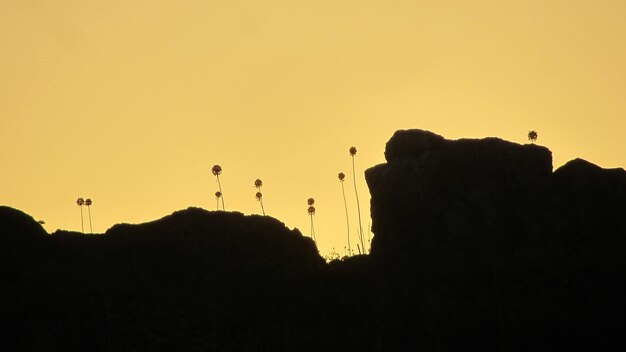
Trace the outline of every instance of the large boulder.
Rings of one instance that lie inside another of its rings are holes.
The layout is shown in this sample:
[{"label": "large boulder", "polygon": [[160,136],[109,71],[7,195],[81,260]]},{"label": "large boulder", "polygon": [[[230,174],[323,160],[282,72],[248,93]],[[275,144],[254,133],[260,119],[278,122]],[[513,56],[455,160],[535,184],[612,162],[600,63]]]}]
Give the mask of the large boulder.
[{"label": "large boulder", "polygon": [[486,246],[503,245],[502,241],[509,242],[532,231],[537,214],[535,205],[544,197],[552,171],[551,152],[546,148],[534,145],[520,145],[496,138],[448,140],[431,132],[420,130],[405,130],[396,132],[387,144],[385,153],[388,163],[376,166],[366,171],[366,179],[370,188],[374,238],[371,251],[374,256],[395,257],[398,253],[409,252],[414,256],[431,254],[439,258],[448,251],[440,252],[442,246],[471,251],[482,249],[480,243]]},{"label": "large boulder", "polygon": [[[547,350],[607,348],[623,344],[624,340],[617,326],[624,326],[626,319],[619,312],[625,309],[626,284],[623,279],[626,272],[626,172],[622,169],[607,170],[580,159],[568,163],[553,173],[551,154],[545,147],[512,143],[495,138],[450,140],[424,130],[397,131],[387,144],[385,154],[387,162],[369,169],[364,173],[370,190],[373,237],[371,259],[381,271],[380,283],[387,295],[383,304],[385,315],[395,322],[382,334],[392,341],[398,336],[391,331],[402,331],[403,345],[423,350]],[[421,336],[416,341],[405,336]]]}]

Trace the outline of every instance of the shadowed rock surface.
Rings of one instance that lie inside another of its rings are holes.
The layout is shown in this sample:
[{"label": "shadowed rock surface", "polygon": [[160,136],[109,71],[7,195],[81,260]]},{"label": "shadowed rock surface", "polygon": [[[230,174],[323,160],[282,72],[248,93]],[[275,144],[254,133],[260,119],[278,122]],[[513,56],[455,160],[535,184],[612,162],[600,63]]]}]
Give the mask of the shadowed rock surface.
[{"label": "shadowed rock surface", "polygon": [[17,210],[3,207],[0,212],[4,237],[24,239],[20,251],[15,253],[18,241],[12,240],[0,260],[0,296],[2,320],[14,322],[0,331],[0,345],[27,350],[100,350],[107,351],[202,350],[279,350],[301,342],[283,337],[287,328],[295,340],[308,327],[299,323],[307,316],[300,310],[311,311],[303,299],[314,287],[308,287],[308,276],[316,277],[324,264],[311,239],[302,236],[298,230],[290,230],[274,218],[210,211],[194,208],[176,212],[159,220],[139,225],[117,224],[102,235],[90,235],[61,231],[47,236],[36,222]]},{"label": "shadowed rock surface", "polygon": [[3,350],[89,350],[102,351],[213,350],[244,351],[498,351],[615,350],[624,347],[626,297],[626,172],[622,169],[605,169],[576,158],[552,173],[551,151],[538,145],[521,145],[494,138],[452,141],[425,130],[397,131],[385,147],[386,163],[371,168],[364,173],[370,190],[374,235],[371,254],[324,264],[312,241],[272,218],[190,208],[149,223],[115,225],[103,235],[88,235],[59,231],[49,236],[30,216],[9,207],[0,207],[0,319],[12,323],[0,331],[0,345]]},{"label": "shadowed rock surface", "polygon": [[365,174],[370,189],[374,237],[371,256],[390,290],[403,295],[386,310],[408,318],[395,320],[415,334],[423,335],[422,340],[410,346],[436,350],[562,350],[567,348],[588,350],[622,344],[619,329],[624,326],[626,257],[626,172],[622,169],[607,170],[579,159],[570,162],[552,173],[551,153],[548,149],[534,145],[521,145],[494,138],[449,141],[427,130],[396,131],[386,146],[387,163],[370,168]]}]

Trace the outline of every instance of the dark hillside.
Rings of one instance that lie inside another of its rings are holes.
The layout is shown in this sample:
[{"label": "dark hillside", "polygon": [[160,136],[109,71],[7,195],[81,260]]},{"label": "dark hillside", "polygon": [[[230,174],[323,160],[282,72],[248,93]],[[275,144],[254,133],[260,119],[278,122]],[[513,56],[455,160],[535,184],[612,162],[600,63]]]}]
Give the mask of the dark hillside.
[{"label": "dark hillside", "polygon": [[374,236],[371,254],[325,264],[311,240],[273,218],[188,208],[147,224],[118,224],[100,236],[59,231],[49,236],[28,214],[0,206],[0,317],[5,327],[0,330],[0,350],[185,351],[509,351],[622,350],[626,343],[623,332],[626,322],[626,172],[622,169],[605,169],[576,158],[553,172],[551,152],[545,147],[512,143],[497,138],[449,140],[425,130],[397,131],[386,146],[386,163],[372,167],[364,173],[370,189]]},{"label": "dark hillside", "polygon": [[[2,340],[17,348],[41,348],[91,350],[257,349],[274,350],[283,345],[284,319],[300,319],[293,312],[301,310],[302,300],[309,293],[302,281],[320,271],[324,264],[312,241],[272,218],[189,208],[153,222],[137,225],[118,224],[102,235],[86,235],[64,232],[38,237],[28,244],[44,250],[29,252],[26,257],[5,258],[4,266],[11,275],[19,265],[19,278],[0,276],[1,302],[18,322],[2,332]],[[29,226],[18,227],[20,237],[30,238],[22,229],[31,230]],[[289,324],[297,331],[298,324]],[[17,228],[19,221],[10,227]]]}]

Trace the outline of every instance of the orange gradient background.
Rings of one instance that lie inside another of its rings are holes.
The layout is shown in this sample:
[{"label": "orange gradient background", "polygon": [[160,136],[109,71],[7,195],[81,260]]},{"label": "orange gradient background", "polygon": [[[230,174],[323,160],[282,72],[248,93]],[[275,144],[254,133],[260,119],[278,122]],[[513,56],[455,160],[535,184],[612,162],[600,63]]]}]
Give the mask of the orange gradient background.
[{"label": "orange gradient background", "polygon": [[363,175],[364,169],[384,161],[384,145],[396,129],[423,128],[451,138],[495,136],[525,144],[528,129],[539,131],[538,143],[552,149],[555,168],[578,156],[605,167],[626,166],[626,1],[611,1],[225,1],[43,1],[7,0],[0,2],[0,203],[18,208],[46,222],[46,230],[80,230],[80,213],[75,203],[76,197],[91,197],[94,232],[103,232],[117,222],[147,222],[192,205],[215,210],[216,179],[210,172],[212,164],[221,164],[226,209],[251,214],[260,212],[252,182],[262,178],[266,213],[309,234],[306,198],[316,198],[315,227],[322,255],[334,249],[343,255],[346,244],[345,216],[337,172],[345,171],[353,246],[356,242],[357,217],[348,147],[357,146],[357,179],[365,232],[369,223],[369,196]]}]

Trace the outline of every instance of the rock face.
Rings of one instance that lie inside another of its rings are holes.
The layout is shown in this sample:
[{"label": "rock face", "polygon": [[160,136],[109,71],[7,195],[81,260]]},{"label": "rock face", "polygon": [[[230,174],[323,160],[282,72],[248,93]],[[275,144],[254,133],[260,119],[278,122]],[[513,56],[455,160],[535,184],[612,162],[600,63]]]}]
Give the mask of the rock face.
[{"label": "rock face", "polygon": [[413,251],[419,247],[428,252],[436,242],[447,241],[450,245],[459,246],[485,241],[499,233],[507,233],[508,237],[519,237],[531,232],[537,215],[536,204],[541,202],[552,173],[551,153],[548,149],[534,145],[520,145],[495,138],[449,141],[433,133],[420,130],[397,131],[387,144],[385,154],[388,162],[365,171],[372,198],[371,203],[374,238],[371,253],[375,256],[401,252],[405,249]]},{"label": "rock face", "polygon": [[[626,218],[622,215],[626,209],[626,172],[622,169],[606,170],[580,159],[573,160],[552,173],[551,152],[546,148],[534,145],[521,145],[494,138],[475,140],[466,139],[451,141],[433,133],[421,130],[407,130],[396,132],[387,144],[385,154],[388,162],[366,170],[366,179],[370,188],[374,238],[372,246],[372,256],[396,260],[399,254],[414,258],[420,256],[434,257],[446,261],[446,256],[461,254],[475,257],[472,262],[484,260],[485,251],[496,251],[512,260],[523,252],[533,249],[534,256],[551,254],[555,247],[586,231],[598,237],[618,239],[626,234]],[[463,252],[452,254],[451,249]]]},{"label": "rock face", "polygon": [[[370,168],[365,174],[370,191],[374,235],[371,257],[382,270],[381,278],[392,291],[406,294],[389,306],[402,326],[412,326],[412,332],[420,331],[426,336],[440,336],[431,344],[418,344],[414,346],[428,349],[511,350],[532,350],[541,344],[547,349],[579,348],[592,349],[599,344],[609,346],[621,343],[616,326],[624,326],[626,319],[613,312],[624,308],[626,261],[626,174],[623,169],[607,170],[579,159],[570,162],[552,173],[551,152],[544,147],[511,143],[496,138],[451,140],[423,130],[397,131],[387,144],[385,154],[387,163]],[[420,322],[399,318],[408,315],[422,315]],[[602,321],[602,327],[589,325],[589,321]],[[566,336],[580,336],[573,340]]]}]

